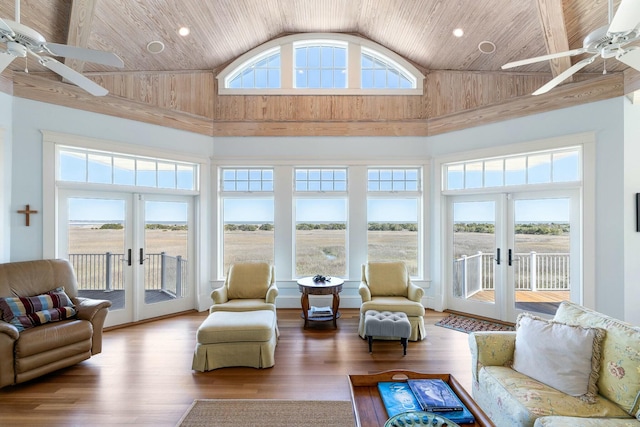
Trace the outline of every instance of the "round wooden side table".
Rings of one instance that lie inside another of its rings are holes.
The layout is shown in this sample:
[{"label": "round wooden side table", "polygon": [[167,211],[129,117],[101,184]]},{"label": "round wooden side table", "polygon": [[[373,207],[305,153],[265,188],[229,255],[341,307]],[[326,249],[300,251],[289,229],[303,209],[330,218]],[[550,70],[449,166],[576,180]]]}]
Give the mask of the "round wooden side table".
[{"label": "round wooden side table", "polygon": [[[298,287],[301,294],[302,316],[304,319],[304,329],[308,327],[310,321],[317,322],[328,321],[332,321],[335,328],[337,328],[337,324],[336,320],[340,317],[339,308],[340,299],[339,294],[342,291],[344,279],[332,277],[326,281],[314,282],[312,277],[304,277],[297,281]],[[333,295],[331,313],[323,313],[319,314],[314,313],[316,307],[311,307],[309,303],[309,295]]]}]

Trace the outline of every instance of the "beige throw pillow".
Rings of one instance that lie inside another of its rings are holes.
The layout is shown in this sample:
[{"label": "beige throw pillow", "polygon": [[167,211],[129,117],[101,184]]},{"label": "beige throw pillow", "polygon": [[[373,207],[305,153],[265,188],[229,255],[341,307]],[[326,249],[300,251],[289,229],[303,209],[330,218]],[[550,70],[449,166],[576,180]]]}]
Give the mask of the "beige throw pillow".
[{"label": "beige throw pillow", "polygon": [[593,403],[597,394],[597,383],[600,367],[601,344],[606,332],[599,328],[586,328],[578,326],[572,326],[542,319],[525,313],[518,316],[517,325],[513,369],[560,391],[588,402]]}]

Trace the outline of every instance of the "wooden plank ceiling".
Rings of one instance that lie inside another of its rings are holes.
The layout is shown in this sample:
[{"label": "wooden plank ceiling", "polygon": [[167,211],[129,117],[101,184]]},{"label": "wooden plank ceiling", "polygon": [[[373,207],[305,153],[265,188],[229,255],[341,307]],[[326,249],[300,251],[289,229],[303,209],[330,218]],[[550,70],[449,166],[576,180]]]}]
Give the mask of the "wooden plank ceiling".
[{"label": "wooden plank ceiling", "polygon": [[[159,76],[187,74],[191,94],[199,92],[190,82],[202,80],[207,89],[212,89],[212,77],[200,77],[205,73],[212,74],[246,51],[281,35],[306,32],[331,32],[356,34],[374,41],[398,53],[427,73],[464,73],[468,76],[480,73],[484,82],[503,81],[503,76],[531,76],[527,83],[514,89],[504,86],[500,90],[514,90],[506,98],[524,96],[523,87],[528,91],[586,57],[582,55],[541,62],[504,71],[500,67],[507,62],[582,47],[582,40],[592,31],[608,23],[608,4],[606,0],[207,0],[21,0],[21,22],[39,32],[49,41],[115,52],[124,60],[124,69],[66,60],[66,64],[105,85],[115,95],[157,108],[173,108],[185,113],[216,120],[215,111],[223,109],[219,101],[200,101],[196,107],[175,107],[178,97],[172,93],[166,104],[159,98],[170,96],[153,93],[167,90]],[[28,86],[30,94],[37,92],[38,81],[58,79],[33,60],[27,61],[30,73],[41,78],[30,81],[24,74],[25,59],[15,59],[2,76],[15,80],[16,92]],[[582,70],[574,80],[581,82],[602,73],[604,62],[600,59]],[[414,120],[434,118],[434,99],[422,101],[423,111],[408,118]],[[14,20],[14,0],[3,0],[0,4],[0,17]],[[615,60],[608,60],[606,66],[608,73],[621,73],[629,67]],[[160,40],[165,46],[163,53],[153,54],[147,51],[147,43]],[[450,114],[481,106],[482,102],[474,102],[453,112],[448,106],[437,106],[438,110]],[[497,49],[491,54],[482,53],[477,46],[485,40],[495,44]],[[188,26],[192,32],[183,38],[176,32],[180,26]],[[465,34],[457,39],[451,32],[456,28],[462,28]],[[468,103],[469,93],[461,93],[458,102]],[[616,89],[607,93],[619,93],[619,80],[615,80]],[[166,79],[169,86],[175,85],[174,77]],[[488,97],[486,86],[479,99]],[[621,0],[614,0],[615,9]]]}]

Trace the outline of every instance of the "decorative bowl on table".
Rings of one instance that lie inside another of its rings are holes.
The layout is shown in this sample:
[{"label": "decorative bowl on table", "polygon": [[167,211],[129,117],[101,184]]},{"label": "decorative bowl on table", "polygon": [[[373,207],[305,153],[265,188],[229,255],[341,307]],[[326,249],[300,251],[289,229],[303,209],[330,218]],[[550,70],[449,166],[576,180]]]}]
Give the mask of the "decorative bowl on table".
[{"label": "decorative bowl on table", "polygon": [[443,416],[429,412],[419,411],[411,411],[409,412],[404,412],[396,415],[388,419],[384,425],[384,427],[405,427],[420,426],[443,427],[461,427],[456,423],[451,421]]},{"label": "decorative bowl on table", "polygon": [[331,280],[331,277],[320,275],[319,274],[314,276],[313,277],[312,279],[314,283],[327,282]]}]

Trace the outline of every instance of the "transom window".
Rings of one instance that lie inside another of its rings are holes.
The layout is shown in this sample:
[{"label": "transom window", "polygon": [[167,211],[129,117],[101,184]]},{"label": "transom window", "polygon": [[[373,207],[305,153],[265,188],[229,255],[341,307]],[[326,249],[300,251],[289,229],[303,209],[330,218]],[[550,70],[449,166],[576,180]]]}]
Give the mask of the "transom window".
[{"label": "transom window", "polygon": [[581,149],[577,147],[529,153],[518,155],[443,164],[443,190],[458,190],[522,185],[547,184],[569,182],[577,182],[581,180]]},{"label": "transom window", "polygon": [[59,172],[59,179],[63,181],[130,186],[151,187],[167,189],[197,190],[198,165],[191,163],[172,161],[161,159],[129,155],[86,149],[60,146],[58,150]]},{"label": "transom window", "polygon": [[415,168],[410,169],[368,169],[368,191],[418,191],[419,187],[419,169]]},{"label": "transom window", "polygon": [[222,174],[221,187],[224,192],[273,192],[273,169],[257,169],[241,168],[237,169],[222,169]]},{"label": "transom window", "polygon": [[309,191],[326,192],[345,192],[347,189],[347,171],[345,168],[337,169],[303,169],[297,168],[295,171],[295,191],[305,192]]},{"label": "transom window", "polygon": [[244,54],[231,63],[217,76],[219,94],[262,94],[279,95],[283,94],[300,95],[334,94],[343,95],[357,94],[368,95],[422,95],[424,75],[410,63],[392,51],[369,40],[355,36],[333,33],[306,33],[287,36],[272,40]]}]

